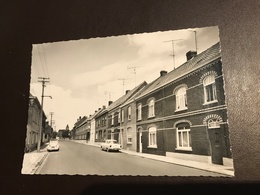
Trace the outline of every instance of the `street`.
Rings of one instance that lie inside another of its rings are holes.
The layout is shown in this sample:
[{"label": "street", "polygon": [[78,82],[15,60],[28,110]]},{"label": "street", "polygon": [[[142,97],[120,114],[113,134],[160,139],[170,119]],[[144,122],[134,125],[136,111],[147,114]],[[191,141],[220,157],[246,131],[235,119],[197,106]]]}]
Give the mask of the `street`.
[{"label": "street", "polygon": [[140,157],[127,154],[119,152],[106,152],[97,147],[82,144],[70,141],[71,140],[59,140],[60,150],[56,152],[57,151],[50,152],[47,158],[43,164],[38,170],[36,174],[47,174],[88,175],[130,175],[135,176],[139,175],[164,176],[226,176],[219,174],[210,172],[196,169],[173,164]]}]

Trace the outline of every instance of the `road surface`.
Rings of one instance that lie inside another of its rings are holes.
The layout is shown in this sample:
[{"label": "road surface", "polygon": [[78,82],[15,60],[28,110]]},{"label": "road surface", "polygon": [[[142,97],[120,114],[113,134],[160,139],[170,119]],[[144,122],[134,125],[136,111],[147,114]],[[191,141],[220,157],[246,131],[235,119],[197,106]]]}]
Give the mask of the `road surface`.
[{"label": "road surface", "polygon": [[57,174],[76,175],[74,174],[83,175],[114,175],[149,176],[147,175],[156,176],[226,176],[219,174],[215,173],[196,169],[192,168],[159,161],[123,153],[119,152],[109,152],[103,151],[97,147],[78,143],[68,140],[59,140],[60,150],[56,152],[49,152],[48,156],[42,165],[38,170],[36,174]]}]

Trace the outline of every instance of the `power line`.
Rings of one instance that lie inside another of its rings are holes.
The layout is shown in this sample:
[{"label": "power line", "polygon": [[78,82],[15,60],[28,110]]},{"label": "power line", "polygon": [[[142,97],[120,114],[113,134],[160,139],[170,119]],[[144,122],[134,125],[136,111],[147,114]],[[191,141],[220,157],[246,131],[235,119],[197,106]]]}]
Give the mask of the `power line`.
[{"label": "power line", "polygon": [[183,40],[181,39],[176,39],[174,40],[164,41],[164,43],[169,42],[173,43],[172,44],[172,52],[173,52],[171,56],[173,57],[173,69],[175,69],[175,53],[174,49],[175,51],[174,47],[174,43],[177,41]]}]

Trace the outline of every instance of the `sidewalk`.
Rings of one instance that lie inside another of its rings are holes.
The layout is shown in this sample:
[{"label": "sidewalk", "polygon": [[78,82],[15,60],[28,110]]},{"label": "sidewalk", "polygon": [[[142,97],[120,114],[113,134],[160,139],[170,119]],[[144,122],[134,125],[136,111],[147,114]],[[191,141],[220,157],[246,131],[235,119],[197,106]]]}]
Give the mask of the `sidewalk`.
[{"label": "sidewalk", "polygon": [[[205,163],[192,160],[186,160],[178,158],[162,156],[158,155],[148,154],[144,153],[140,153],[128,150],[122,149],[121,152],[124,153],[131,155],[139,156],[142,157],[156,160],[165,162],[179,165],[189,167],[207,171],[216,173],[223,174],[230,177],[234,176],[234,171],[233,166],[229,165],[225,166],[226,165],[220,165],[209,163]],[[72,141],[88,145],[91,145],[96,147],[100,147],[100,143],[88,143],[84,140],[70,140]]]},{"label": "sidewalk", "polygon": [[48,155],[47,148],[46,149],[47,145],[45,144],[43,144],[40,149],[40,151],[41,152],[37,153],[37,150],[35,150],[29,153],[26,153],[24,154],[23,165],[21,172],[23,174],[35,174],[37,170],[47,156]]}]

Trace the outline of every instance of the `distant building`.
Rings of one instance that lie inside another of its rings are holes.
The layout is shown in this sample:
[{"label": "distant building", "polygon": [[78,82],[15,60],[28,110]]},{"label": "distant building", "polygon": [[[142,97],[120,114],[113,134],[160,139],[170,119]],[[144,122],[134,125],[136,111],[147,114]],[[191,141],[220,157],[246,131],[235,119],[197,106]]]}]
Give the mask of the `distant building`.
[{"label": "distant building", "polygon": [[58,137],[61,138],[70,138],[70,132],[68,124],[65,129],[60,129],[57,134]]}]

